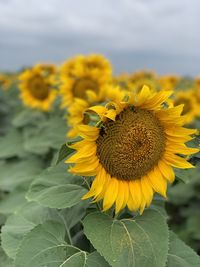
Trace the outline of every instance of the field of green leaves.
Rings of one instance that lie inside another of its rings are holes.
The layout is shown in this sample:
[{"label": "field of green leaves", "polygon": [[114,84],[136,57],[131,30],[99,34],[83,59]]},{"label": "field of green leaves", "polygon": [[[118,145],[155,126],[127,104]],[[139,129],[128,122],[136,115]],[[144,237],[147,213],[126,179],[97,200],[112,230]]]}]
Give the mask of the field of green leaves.
[{"label": "field of green leaves", "polygon": [[[64,161],[76,151],[69,145],[80,139],[66,135],[77,127],[72,123],[73,117],[68,115],[75,105],[74,99],[71,105],[62,105],[63,90],[61,95],[57,95],[48,110],[27,105],[20,94],[20,80],[14,74],[7,77],[10,82],[5,88],[5,84],[0,84],[0,232],[0,267],[123,267],[200,267],[200,152],[185,157],[196,168],[174,168],[176,178],[172,184],[168,184],[167,197],[165,198],[155,192],[152,201],[144,207],[144,211],[131,210],[128,204],[121,208],[119,213],[114,212],[113,206],[103,211],[102,200],[95,202],[90,198],[83,200],[82,197],[89,191],[93,179],[92,175],[81,175],[67,171],[72,167]],[[192,140],[186,142],[189,147],[199,148],[200,138],[199,134],[200,120],[197,114],[190,115],[187,122],[188,128],[198,129]],[[186,92],[193,87],[195,83],[193,79],[180,77],[173,90],[177,96],[182,92]],[[113,78],[113,83],[124,88],[130,86],[126,75]],[[142,85],[156,83],[147,75],[144,80],[140,81]],[[52,81],[55,82],[53,89],[59,90],[58,72]],[[135,85],[140,79],[135,75]],[[194,108],[200,111],[200,104]]]}]

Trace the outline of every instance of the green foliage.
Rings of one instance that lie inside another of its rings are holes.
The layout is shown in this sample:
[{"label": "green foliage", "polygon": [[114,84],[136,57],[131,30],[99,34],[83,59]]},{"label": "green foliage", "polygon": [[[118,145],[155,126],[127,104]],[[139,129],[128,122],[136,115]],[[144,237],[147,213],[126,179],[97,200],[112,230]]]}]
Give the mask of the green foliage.
[{"label": "green foliage", "polygon": [[200,259],[192,249],[187,246],[172,232],[170,232],[170,244],[169,248],[167,266],[165,267],[199,267],[200,265]]},{"label": "green foliage", "polygon": [[68,146],[66,145],[68,144],[63,144],[60,150],[59,151],[58,158],[56,162],[56,164],[57,164],[62,161],[68,156],[74,152],[75,150],[71,148]]},{"label": "green foliage", "polygon": [[15,129],[14,129],[10,131],[9,131],[7,135],[2,137],[0,137],[0,159],[7,158],[11,158],[16,156],[21,157],[25,157],[26,155],[25,148],[24,150],[23,143],[23,139],[22,135],[19,130]]},{"label": "green foliage", "polygon": [[29,201],[36,201],[41,204],[48,207],[55,208],[67,208],[71,207],[80,202],[83,195],[87,192],[86,189],[79,185],[77,185],[83,183],[83,181],[80,177],[76,177],[66,171],[66,167],[65,169],[62,164],[61,166],[57,165],[42,173],[35,179],[31,185],[29,190],[26,196]]},{"label": "green foliage", "polygon": [[[67,128],[65,116],[65,111],[58,110],[59,101],[51,112],[46,113],[22,107],[17,97],[18,91],[14,87],[7,94],[0,92],[0,224],[1,230],[0,267],[113,267],[152,267],[195,267],[200,266],[199,257],[190,247],[200,253],[200,219],[199,208],[200,204],[199,153],[189,159],[195,165],[197,169],[181,170],[176,170],[177,179],[174,185],[170,186],[168,191],[167,212],[162,197],[156,197],[150,207],[144,211],[143,215],[134,214],[125,209],[118,215],[113,216],[113,212],[103,213],[100,209],[100,205],[81,200],[82,196],[87,192],[90,179],[85,183],[85,178],[73,175],[68,170],[69,166],[63,162],[74,150],[65,145]],[[199,146],[199,136],[188,143],[193,147]],[[184,88],[184,81],[180,81],[179,88]],[[172,233],[171,228],[176,234]],[[189,246],[182,241],[183,239]]]},{"label": "green foliage", "polygon": [[164,267],[167,259],[168,247],[168,229],[165,218],[158,211],[152,210],[148,210],[141,216],[139,216],[134,219],[128,218],[130,219],[114,220],[108,216],[101,213],[92,213],[87,216],[84,221],[84,230],[87,236],[93,245],[105,258],[111,266],[118,267],[122,266],[126,267],[131,266],[146,266],[153,267],[157,266]]}]

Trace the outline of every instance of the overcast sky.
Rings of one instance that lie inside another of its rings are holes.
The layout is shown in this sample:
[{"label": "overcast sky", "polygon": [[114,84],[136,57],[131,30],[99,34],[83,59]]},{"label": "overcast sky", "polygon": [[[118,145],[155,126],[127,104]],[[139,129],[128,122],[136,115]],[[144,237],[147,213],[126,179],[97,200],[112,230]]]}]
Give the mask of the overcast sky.
[{"label": "overcast sky", "polygon": [[200,74],[200,0],[165,0],[0,0],[0,70],[15,70],[39,62],[50,62],[61,63],[68,58],[76,54],[101,53],[107,56],[112,62],[116,72],[123,71],[133,71],[137,69],[154,69],[160,73],[171,73],[195,75]]}]

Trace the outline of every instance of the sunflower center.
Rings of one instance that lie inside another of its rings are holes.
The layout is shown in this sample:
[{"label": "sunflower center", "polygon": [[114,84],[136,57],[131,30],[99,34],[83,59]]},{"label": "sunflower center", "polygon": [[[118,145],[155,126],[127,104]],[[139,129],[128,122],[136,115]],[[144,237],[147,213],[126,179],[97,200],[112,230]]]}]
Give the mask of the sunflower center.
[{"label": "sunflower center", "polygon": [[184,104],[183,111],[182,110],[182,115],[184,115],[191,111],[192,107],[192,105],[190,99],[189,99],[182,97],[174,101],[174,106],[177,106],[181,104]]},{"label": "sunflower center", "polygon": [[38,76],[33,79],[31,79],[29,87],[29,90],[33,97],[40,100],[43,100],[47,98],[49,94],[49,88],[47,84],[45,82],[42,77]]},{"label": "sunflower center", "polygon": [[123,111],[117,116],[116,121],[108,121],[103,124],[103,127],[97,140],[97,155],[101,163],[105,169],[111,176],[121,180],[133,180],[138,179],[149,172],[158,162],[162,155],[165,149],[165,135],[163,127],[153,113],[149,111],[140,109],[134,109],[130,107]]},{"label": "sunflower center", "polygon": [[79,79],[75,82],[74,86],[73,91],[74,96],[80,98],[85,99],[86,95],[86,91],[89,90],[96,92],[97,92],[99,88],[98,89],[98,84],[94,81],[89,78],[81,78],[83,79]]}]

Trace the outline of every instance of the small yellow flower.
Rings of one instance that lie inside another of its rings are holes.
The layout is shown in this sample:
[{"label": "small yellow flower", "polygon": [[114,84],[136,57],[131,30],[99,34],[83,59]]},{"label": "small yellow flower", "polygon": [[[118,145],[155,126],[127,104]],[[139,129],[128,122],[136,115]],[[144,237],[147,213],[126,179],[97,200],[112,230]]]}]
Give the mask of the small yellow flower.
[{"label": "small yellow flower", "polygon": [[[167,91],[163,91],[156,93],[152,93],[148,87],[145,85],[137,95],[129,94],[129,98],[120,102],[108,104],[107,106],[98,106],[90,108],[99,115],[101,122],[93,126],[87,125],[81,125],[77,126],[79,135],[83,139],[70,146],[77,151],[65,162],[74,164],[70,171],[75,174],[86,176],[96,176],[89,191],[82,199],[93,197],[94,201],[103,200],[103,210],[107,210],[115,204],[115,211],[117,213],[126,206],[132,211],[138,210],[142,213],[145,207],[150,205],[155,191],[166,198],[167,184],[168,182],[172,183],[175,178],[173,167],[180,168],[192,168],[193,166],[178,154],[187,155],[198,152],[198,149],[188,148],[184,143],[193,138],[189,136],[197,131],[192,129],[187,129],[182,126],[185,122],[185,117],[181,116],[183,105],[170,108],[165,107],[163,104],[168,98],[171,92]],[[109,113],[113,104],[112,114]]]},{"label": "small yellow flower", "polygon": [[53,80],[51,75],[46,73],[45,68],[41,68],[37,65],[33,68],[29,70],[25,70],[19,77],[19,79],[21,82],[19,86],[20,90],[20,97],[25,105],[31,108],[39,109],[44,111],[48,111],[51,107],[54,101],[57,94],[56,90],[53,89]]}]

